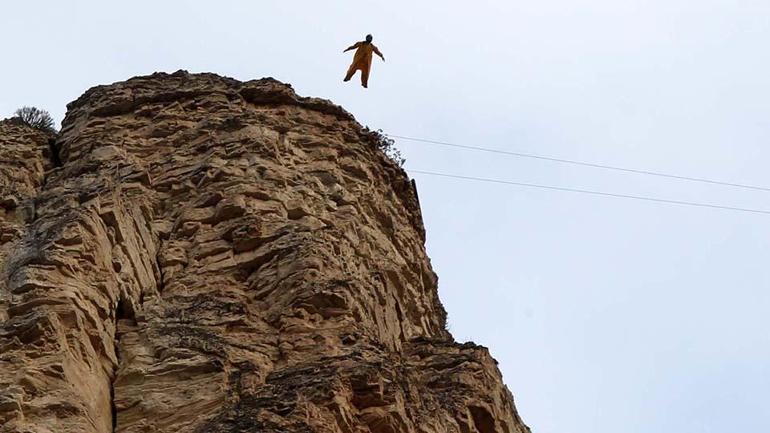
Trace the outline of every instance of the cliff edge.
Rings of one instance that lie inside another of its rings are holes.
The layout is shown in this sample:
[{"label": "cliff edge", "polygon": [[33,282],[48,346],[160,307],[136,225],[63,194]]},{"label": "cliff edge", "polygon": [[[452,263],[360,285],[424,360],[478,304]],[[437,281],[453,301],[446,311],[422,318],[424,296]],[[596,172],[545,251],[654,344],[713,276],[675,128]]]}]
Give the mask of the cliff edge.
[{"label": "cliff edge", "polygon": [[348,112],[325,100],[297,96],[290,86],[271,79],[243,82],[210,74],[160,73],[91,89],[71,104],[56,142],[35,130],[9,122],[0,122],[0,433],[150,432],[529,433],[518,416],[512,398],[486,348],[469,343],[457,344],[445,328],[446,314],[437,296],[437,280],[424,249],[424,230],[414,183],[377,147],[377,137],[361,127]]}]

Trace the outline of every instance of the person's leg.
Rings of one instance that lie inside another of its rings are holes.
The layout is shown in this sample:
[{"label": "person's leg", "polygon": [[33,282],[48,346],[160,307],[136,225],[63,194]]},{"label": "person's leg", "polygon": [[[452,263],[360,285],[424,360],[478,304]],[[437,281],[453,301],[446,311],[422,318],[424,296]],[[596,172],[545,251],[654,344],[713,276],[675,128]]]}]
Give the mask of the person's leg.
[{"label": "person's leg", "polygon": [[361,71],[361,81],[362,85],[364,88],[368,88],[369,69],[364,67]]},{"label": "person's leg", "polygon": [[353,64],[348,70],[346,75],[343,81],[347,82],[348,81],[350,80],[355,73],[356,71],[356,70]]}]

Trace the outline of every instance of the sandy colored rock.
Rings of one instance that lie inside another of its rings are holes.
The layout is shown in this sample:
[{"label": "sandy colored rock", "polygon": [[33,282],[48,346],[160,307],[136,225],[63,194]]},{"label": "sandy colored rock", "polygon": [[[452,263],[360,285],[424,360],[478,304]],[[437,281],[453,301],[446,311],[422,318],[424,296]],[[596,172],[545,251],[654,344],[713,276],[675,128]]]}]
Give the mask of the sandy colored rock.
[{"label": "sandy colored rock", "polygon": [[362,128],[347,111],[325,100],[299,97],[289,86],[271,79],[242,82],[209,74],[180,73],[158,74],[91,89],[70,105],[60,135],[52,148],[44,134],[4,121],[0,127],[0,432],[178,432],[501,433],[526,432],[493,359],[484,347],[455,343],[445,328],[446,314],[437,296],[437,280],[424,249],[424,232],[416,190],[404,172],[378,149],[376,137]]}]

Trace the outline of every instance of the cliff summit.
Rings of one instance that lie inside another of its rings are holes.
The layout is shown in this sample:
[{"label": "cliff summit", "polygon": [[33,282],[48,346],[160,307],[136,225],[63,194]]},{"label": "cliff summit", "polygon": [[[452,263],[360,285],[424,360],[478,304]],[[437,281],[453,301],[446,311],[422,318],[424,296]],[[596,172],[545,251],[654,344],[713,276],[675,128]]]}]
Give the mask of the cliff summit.
[{"label": "cliff summit", "polygon": [[446,314],[438,298],[437,281],[424,248],[425,235],[415,185],[377,146],[378,136],[359,125],[350,113],[326,100],[298,96],[291,87],[270,78],[244,82],[211,74],[159,73],[91,89],[70,105],[56,141],[41,132],[13,122],[0,122],[0,433],[322,432],[349,433],[528,433],[487,349],[470,343],[457,344],[446,329]]}]

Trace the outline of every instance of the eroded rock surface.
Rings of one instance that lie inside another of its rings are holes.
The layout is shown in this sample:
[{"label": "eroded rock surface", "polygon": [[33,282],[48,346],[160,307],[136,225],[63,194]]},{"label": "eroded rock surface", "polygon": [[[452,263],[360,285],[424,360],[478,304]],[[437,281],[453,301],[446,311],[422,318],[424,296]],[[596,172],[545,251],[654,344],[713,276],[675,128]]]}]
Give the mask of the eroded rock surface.
[{"label": "eroded rock surface", "polygon": [[178,73],[151,75],[91,89],[71,105],[53,151],[42,133],[5,122],[0,129],[0,432],[308,432],[373,433],[420,432],[503,433],[526,432],[494,361],[483,346],[455,343],[445,328],[446,315],[437,296],[437,280],[424,250],[424,233],[416,192],[404,172],[377,148],[375,139],[345,111],[325,100],[298,97],[290,87],[271,79],[242,82],[214,75]]}]

